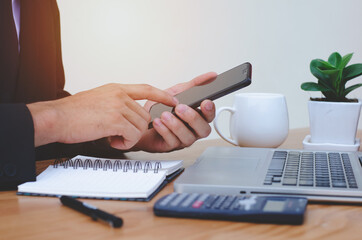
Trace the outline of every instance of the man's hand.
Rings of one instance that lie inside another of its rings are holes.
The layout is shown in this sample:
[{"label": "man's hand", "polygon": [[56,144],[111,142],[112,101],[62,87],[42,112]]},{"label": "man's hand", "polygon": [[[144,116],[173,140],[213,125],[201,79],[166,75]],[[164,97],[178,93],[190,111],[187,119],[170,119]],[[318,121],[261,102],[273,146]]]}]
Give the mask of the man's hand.
[{"label": "man's hand", "polygon": [[54,101],[40,102],[27,105],[33,117],[35,134],[35,146],[38,146],[53,142],[72,143],[76,143],[95,140],[105,137],[109,137],[111,146],[118,149],[129,149],[142,137],[147,130],[151,118],[149,112],[139,105],[135,100],[147,99],[163,103],[170,106],[175,106],[178,102],[171,94],[145,84],[137,85],[108,84],[97,88]]},{"label": "man's hand", "polygon": [[[148,130],[132,150],[142,150],[152,152],[165,152],[190,146],[192,144],[198,139],[206,137],[210,134],[211,130],[209,123],[215,118],[215,107],[213,102],[209,100],[206,100],[201,103],[200,109],[201,113],[183,104],[176,105],[175,111],[179,119],[167,111],[163,113],[160,118],[153,119],[153,129]],[[201,75],[190,81],[176,85],[166,90],[170,94],[175,95],[194,86],[205,84],[215,79],[218,74],[212,72]],[[145,108],[148,112],[154,102],[149,101],[145,104]],[[188,125],[187,127],[182,121],[186,122]]]}]

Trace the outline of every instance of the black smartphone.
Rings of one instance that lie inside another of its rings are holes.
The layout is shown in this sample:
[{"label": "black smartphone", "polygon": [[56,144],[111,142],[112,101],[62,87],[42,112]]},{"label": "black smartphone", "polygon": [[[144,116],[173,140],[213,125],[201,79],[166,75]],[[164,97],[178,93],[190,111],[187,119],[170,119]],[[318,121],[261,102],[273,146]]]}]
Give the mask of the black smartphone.
[{"label": "black smartphone", "polygon": [[[185,104],[193,108],[199,107],[202,101],[207,99],[214,100],[235,91],[247,86],[251,84],[251,78],[252,68],[251,64],[247,62],[231,69],[223,73],[218,75],[215,80],[207,84],[193,87],[182,92],[174,96],[178,99],[179,103]],[[152,121],[156,118],[160,117],[162,113],[166,111],[174,113],[174,108],[160,103],[157,103],[152,106],[150,110],[150,114],[152,118]],[[152,122],[148,125],[150,129],[152,126]]]}]

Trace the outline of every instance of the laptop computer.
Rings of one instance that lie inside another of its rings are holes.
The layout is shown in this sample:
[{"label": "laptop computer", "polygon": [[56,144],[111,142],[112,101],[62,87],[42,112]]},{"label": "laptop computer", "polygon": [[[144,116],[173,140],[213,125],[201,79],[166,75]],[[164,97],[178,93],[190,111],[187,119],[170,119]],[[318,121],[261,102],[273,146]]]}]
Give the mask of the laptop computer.
[{"label": "laptop computer", "polygon": [[311,201],[362,203],[362,152],[354,152],[315,151],[282,149],[228,147],[208,147],[196,161],[194,165],[190,166],[174,183],[175,192],[185,192],[210,193],[230,195],[281,195],[306,197]]}]

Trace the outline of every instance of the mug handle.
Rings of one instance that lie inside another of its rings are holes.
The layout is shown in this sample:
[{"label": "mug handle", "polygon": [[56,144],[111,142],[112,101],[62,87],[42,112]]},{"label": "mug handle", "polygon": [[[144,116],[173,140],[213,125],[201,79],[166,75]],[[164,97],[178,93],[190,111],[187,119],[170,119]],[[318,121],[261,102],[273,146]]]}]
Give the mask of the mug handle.
[{"label": "mug handle", "polygon": [[218,120],[219,114],[223,111],[227,111],[231,113],[231,118],[234,113],[235,113],[235,109],[230,107],[220,107],[216,112],[216,116],[213,122],[214,127],[216,131],[220,136],[222,138],[226,141],[234,145],[238,146],[238,143],[233,139],[229,138],[226,136],[219,130],[218,125]]}]

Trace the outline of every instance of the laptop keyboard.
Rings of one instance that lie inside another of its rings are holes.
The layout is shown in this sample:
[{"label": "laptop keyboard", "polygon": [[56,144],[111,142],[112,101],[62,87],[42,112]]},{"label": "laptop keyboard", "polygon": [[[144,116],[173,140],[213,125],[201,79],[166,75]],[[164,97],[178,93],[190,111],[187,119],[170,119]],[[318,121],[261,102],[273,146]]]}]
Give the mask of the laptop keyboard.
[{"label": "laptop keyboard", "polygon": [[266,177],[264,181],[264,185],[272,185],[299,186],[303,187],[340,188],[358,188],[357,183],[352,168],[349,157],[347,153],[308,152],[290,151],[275,151],[267,172]]}]

